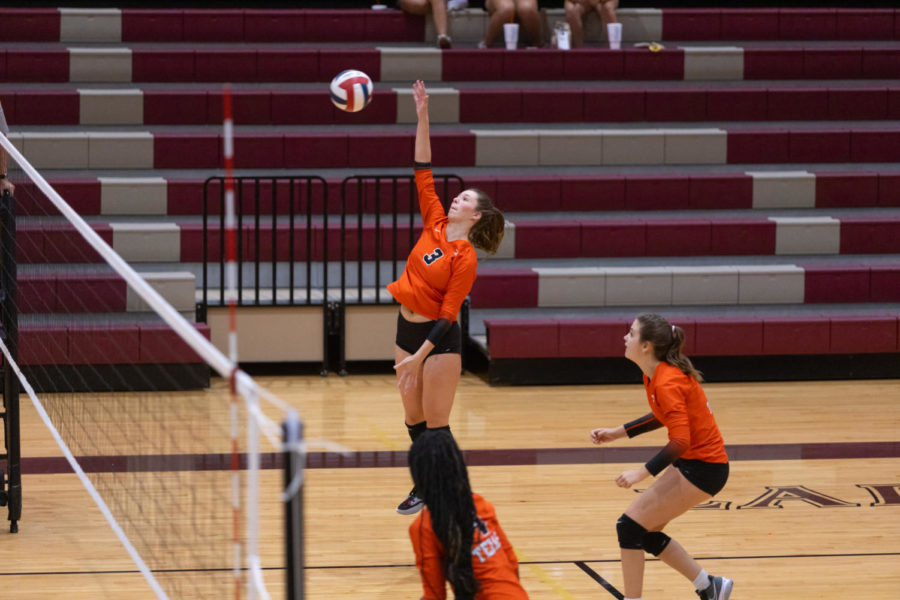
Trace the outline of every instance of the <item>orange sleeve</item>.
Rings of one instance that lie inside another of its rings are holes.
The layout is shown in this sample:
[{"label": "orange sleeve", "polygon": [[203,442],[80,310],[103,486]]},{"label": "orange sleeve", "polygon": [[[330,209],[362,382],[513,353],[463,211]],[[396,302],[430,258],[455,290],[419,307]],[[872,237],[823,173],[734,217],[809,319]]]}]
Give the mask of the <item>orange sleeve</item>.
[{"label": "orange sleeve", "polygon": [[496,523],[496,532],[497,532],[503,548],[508,558],[510,565],[514,570],[518,579],[519,576],[519,566],[518,561],[511,543],[510,543],[498,521]]},{"label": "orange sleeve", "polygon": [[439,198],[436,194],[432,170],[429,167],[424,169],[416,169],[415,174],[420,210],[423,220],[424,226],[428,227],[446,214]]},{"label": "orange sleeve", "polygon": [[431,527],[431,520],[426,518],[424,513],[418,516],[414,522],[410,525],[409,532],[416,558],[416,566],[420,573],[423,587],[423,600],[446,600],[446,590],[445,579],[441,564],[441,547]]},{"label": "orange sleeve", "polygon": [[690,446],[691,434],[686,399],[687,390],[677,382],[665,381],[656,388],[656,397],[663,414],[662,420],[668,430],[668,438],[672,441],[684,442],[684,449]]},{"label": "orange sleeve", "polygon": [[448,285],[442,301],[438,318],[447,318],[452,324],[456,319],[462,304],[470,292],[476,278],[477,264],[477,258],[474,251],[470,250],[454,261]]}]

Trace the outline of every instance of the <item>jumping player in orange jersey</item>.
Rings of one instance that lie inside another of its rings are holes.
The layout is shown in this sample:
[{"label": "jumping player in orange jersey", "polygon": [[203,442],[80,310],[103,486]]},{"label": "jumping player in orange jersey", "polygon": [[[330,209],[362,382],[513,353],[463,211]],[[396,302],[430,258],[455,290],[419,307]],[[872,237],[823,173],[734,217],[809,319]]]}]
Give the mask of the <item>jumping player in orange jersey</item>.
[{"label": "jumping player in orange jersey", "polygon": [[427,431],[414,442],[409,453],[409,464],[412,477],[427,507],[411,524],[409,531],[423,585],[423,600],[443,600],[447,597],[445,581],[450,581],[456,600],[528,600],[528,596],[519,581],[518,562],[514,551],[497,519],[493,506],[479,495],[472,492],[462,454],[449,431]]},{"label": "jumping player in orange jersey", "polygon": [[[449,418],[461,369],[461,336],[457,315],[475,280],[477,263],[475,247],[494,253],[502,240],[505,221],[501,212],[495,208],[487,195],[476,189],[465,189],[454,199],[446,215],[436,193],[431,168],[431,153],[427,94],[423,81],[415,81],[413,91],[418,121],[414,148],[415,176],[423,224],[422,234],[410,254],[401,278],[386,287],[400,304],[395,344],[395,369],[409,435],[413,441],[427,429],[449,429]],[[413,514],[423,508],[414,488],[396,510],[402,514]]]},{"label": "jumping player in orange jersey", "polygon": [[616,479],[617,486],[629,488],[650,476],[664,472],[649,488],[638,496],[618,519],[616,526],[620,548],[626,600],[639,600],[642,593],[645,551],[652,554],[693,582],[698,596],[705,600],[728,600],[733,582],[728,578],[710,576],[680,544],[662,532],[667,523],[701,502],[707,501],[724,487],[728,477],[729,465],[722,438],[701,385],[702,377],[682,351],[685,340],[684,331],[659,315],[645,314],[636,318],[625,336],[625,356],[641,368],[651,412],[622,426],[591,430],[591,439],[595,445],[626,437],[631,437],[665,426],[668,430],[669,443],[643,466],[623,472]]}]

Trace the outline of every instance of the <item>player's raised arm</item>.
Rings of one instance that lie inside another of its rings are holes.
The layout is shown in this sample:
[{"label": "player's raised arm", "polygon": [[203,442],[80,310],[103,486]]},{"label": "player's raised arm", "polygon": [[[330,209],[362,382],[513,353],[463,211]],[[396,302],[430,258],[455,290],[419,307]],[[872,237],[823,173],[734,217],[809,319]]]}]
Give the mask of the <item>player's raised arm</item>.
[{"label": "player's raised arm", "polygon": [[413,85],[413,95],[415,103],[417,116],[417,125],[414,154],[414,159],[416,163],[431,163],[430,133],[429,128],[428,103],[428,98],[423,81],[417,80]]}]

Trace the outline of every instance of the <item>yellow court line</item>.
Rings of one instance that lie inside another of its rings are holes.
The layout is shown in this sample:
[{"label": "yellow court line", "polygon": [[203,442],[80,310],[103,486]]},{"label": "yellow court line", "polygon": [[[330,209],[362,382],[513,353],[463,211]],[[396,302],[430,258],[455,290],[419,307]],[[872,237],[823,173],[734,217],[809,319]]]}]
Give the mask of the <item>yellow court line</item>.
[{"label": "yellow court line", "polygon": [[541,582],[547,585],[561,598],[565,600],[575,600],[574,596],[554,579],[538,564],[531,563],[528,557],[520,551],[514,548],[514,551],[520,563],[529,563],[525,565],[530,569],[532,573],[536,575]]},{"label": "yellow court line", "polygon": [[397,451],[405,449],[397,446],[389,435],[382,429],[373,423],[371,422],[367,422],[368,426],[374,437],[391,451]]}]

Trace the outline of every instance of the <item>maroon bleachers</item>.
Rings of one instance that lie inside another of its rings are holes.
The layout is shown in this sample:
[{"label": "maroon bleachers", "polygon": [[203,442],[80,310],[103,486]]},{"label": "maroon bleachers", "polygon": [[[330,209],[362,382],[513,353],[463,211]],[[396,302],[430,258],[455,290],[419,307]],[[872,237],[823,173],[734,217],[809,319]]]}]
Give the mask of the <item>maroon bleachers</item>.
[{"label": "maroon bleachers", "polygon": [[[841,263],[837,264],[805,263],[800,261],[798,266],[804,269],[804,302],[808,304],[843,304],[900,302],[900,263],[875,265],[861,263]],[[533,269],[485,269],[480,272],[471,292],[471,303],[473,308],[480,309],[509,308],[535,308],[539,306],[538,301],[539,275]]]},{"label": "maroon bleachers", "polygon": [[[879,120],[900,118],[900,88],[886,86],[877,88],[799,88],[769,87],[734,90],[703,87],[692,89],[595,90],[590,88],[566,87],[551,90],[494,88],[460,90],[460,123],[583,122],[646,122],[723,120],[734,121],[796,120]],[[280,90],[276,87],[262,90],[234,90],[233,95],[234,121],[242,125],[347,124],[393,124],[397,122],[397,94],[391,89],[378,89],[376,101],[360,113],[349,114],[336,108],[329,100],[328,90]],[[181,125],[222,124],[222,92],[220,88],[182,90],[172,87],[168,89],[150,88],[143,91],[143,121],[145,125]],[[0,93],[8,121],[23,125],[80,125],[80,97],[76,90],[20,90]]]},{"label": "maroon bleachers", "polygon": [[[776,222],[765,217],[732,219],[610,219],[606,218],[539,220],[517,221],[514,254],[516,258],[559,258],[625,256],[633,257],[731,255],[771,255],[775,253]],[[97,262],[99,257],[73,228],[59,225],[47,226],[26,225],[20,228],[18,254],[21,263],[74,263]],[[860,216],[842,216],[840,220],[840,254],[900,254],[900,219],[894,217]],[[200,261],[202,223],[184,223],[180,225],[182,261]],[[374,246],[375,224],[363,224],[363,258],[374,258]],[[388,250],[392,220],[383,217],[380,221],[383,252]],[[106,241],[112,245],[112,228],[107,223],[93,224],[93,229]],[[408,222],[398,221],[398,244],[409,242]],[[346,240],[356,240],[358,225],[351,221],[347,225]],[[332,245],[340,236],[329,232],[329,253],[335,256]],[[260,231],[271,236],[271,222],[261,222]],[[215,235],[220,225],[217,218],[209,224],[211,235]],[[322,225],[314,224],[311,229],[314,236],[321,235]],[[279,235],[287,235],[288,224],[278,224]],[[316,236],[313,246],[318,254],[322,245]],[[244,229],[252,229],[256,224],[244,223]],[[422,226],[415,223],[414,233]],[[355,250],[347,256],[359,256]]]},{"label": "maroon bleachers", "polygon": [[[147,9],[125,8],[121,14],[122,40],[126,42],[346,42],[350,41],[397,42],[423,42],[426,19],[397,10],[343,9],[191,9],[167,8]],[[662,10],[662,39],[671,41],[818,40],[883,40],[900,39],[900,20],[895,9],[860,8],[666,8]],[[9,28],[8,41],[60,41],[61,17],[58,8],[2,8],[0,15]]]},{"label": "maroon bleachers", "polygon": [[[589,212],[653,210],[663,198],[667,210],[752,209],[753,178],[742,173],[729,174],[655,175],[651,174],[534,176],[478,175],[465,177],[466,186],[483,189],[507,212],[527,212],[582,211]],[[856,171],[816,171],[816,208],[900,207],[900,173]],[[49,182],[80,215],[99,215],[101,207],[101,185],[98,179],[53,179]],[[168,179],[167,184],[167,215],[202,215],[203,179]],[[16,183],[21,190],[17,210],[22,215],[56,214],[55,209],[27,182]],[[289,193],[287,183],[280,180],[276,194],[279,214],[289,214]],[[260,182],[260,214],[271,214],[271,183]],[[339,211],[342,179],[328,178],[327,183],[331,205]],[[253,184],[246,182],[241,197],[245,214],[253,213],[256,207],[252,201]],[[219,187],[214,181],[209,188],[209,214],[219,215]],[[364,196],[364,211],[375,213],[374,183],[368,183]],[[357,213],[356,183],[351,181],[348,185],[347,213]],[[313,183],[313,214],[322,214],[321,192],[319,183]],[[295,190],[295,210],[305,215],[306,207],[305,188]],[[398,181],[398,197],[408,203],[410,196],[409,183]],[[389,183],[383,183],[380,212],[389,213],[393,206],[385,200]],[[437,168],[438,173],[449,169]]]},{"label": "maroon bleachers", "polygon": [[[896,315],[851,316],[825,314],[818,316],[803,315],[781,316],[672,318],[672,322],[686,330],[688,340],[694,340],[693,348],[687,348],[688,354],[699,356],[741,356],[799,354],[895,353],[900,351],[900,322]],[[624,355],[623,337],[629,324],[623,320],[601,319],[528,319],[527,326],[519,319],[486,319],[489,352],[492,359],[526,358],[615,357]],[[595,336],[583,335],[586,329],[596,330],[599,334]]]},{"label": "maroon bleachers", "polygon": [[[202,359],[169,327],[159,324],[142,324],[104,325],[71,323],[66,325],[22,325],[19,329],[19,351],[21,365],[79,365],[116,364],[203,363]],[[208,339],[210,335],[209,325],[197,323],[193,326]]]},{"label": "maroon bleachers", "polygon": [[875,9],[867,7],[863,9],[845,8],[684,8],[667,8],[662,11],[663,25],[663,40],[727,41],[744,40],[884,40],[897,39],[894,9]]},{"label": "maroon bleachers", "polygon": [[[310,48],[294,47],[188,48],[173,45],[134,48],[132,54],[132,82],[257,82],[328,81],[341,70],[352,68],[363,70],[376,82],[381,79],[381,52],[376,48]],[[684,51],[677,49],[667,49],[654,53],[632,48],[615,51],[593,48],[568,51],[550,50],[522,53],[493,49],[483,50],[455,49],[442,52],[442,81],[601,80],[647,81],[680,80],[684,79]],[[847,47],[827,48],[815,47],[765,48],[749,47],[744,50],[744,80],[783,79],[900,79],[900,48]],[[0,49],[0,80],[20,82],[69,82],[69,51],[55,46]]]}]

